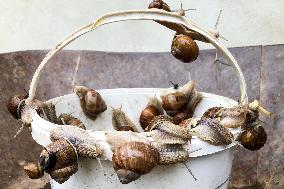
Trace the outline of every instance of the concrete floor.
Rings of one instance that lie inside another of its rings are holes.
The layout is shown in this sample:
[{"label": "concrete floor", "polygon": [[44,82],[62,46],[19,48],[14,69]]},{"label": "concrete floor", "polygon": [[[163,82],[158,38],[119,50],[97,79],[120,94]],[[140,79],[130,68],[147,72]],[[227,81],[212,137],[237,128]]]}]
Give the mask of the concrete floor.
[{"label": "concrete floor", "polygon": [[[132,53],[128,54],[87,51],[63,51],[53,58],[41,78],[37,93],[37,97],[41,100],[46,100],[64,94],[70,93],[72,89],[71,85],[72,75],[77,61],[81,61],[76,81],[79,85],[85,85],[96,89],[124,87],[169,87],[169,81],[184,83],[188,80],[188,72],[192,73],[191,78],[197,81],[198,90],[223,95],[237,100],[239,93],[238,81],[230,66],[221,65],[218,72],[214,63],[215,50],[205,50],[200,52],[198,60],[192,64],[181,64],[168,53]],[[242,68],[248,85],[248,93],[250,100],[259,99],[264,106],[274,114],[270,119],[263,118],[267,125],[268,140],[264,148],[257,152],[251,152],[244,149],[236,149],[230,184],[230,188],[238,189],[243,188],[284,188],[284,147],[283,143],[284,137],[283,117],[284,113],[284,44],[274,46],[259,46],[230,49]],[[20,122],[15,120],[9,115],[5,106],[9,97],[19,93],[24,93],[24,89],[28,90],[32,75],[47,51],[24,51],[19,52],[0,54],[0,89],[2,93],[0,101],[3,106],[0,110],[0,122],[1,128],[0,137],[2,141],[0,145],[0,169],[0,188],[48,188],[48,176],[38,180],[29,180],[23,171],[22,165],[29,161],[33,161],[37,159],[42,148],[31,139],[30,131],[26,128],[16,139],[12,138],[20,127]]]}]

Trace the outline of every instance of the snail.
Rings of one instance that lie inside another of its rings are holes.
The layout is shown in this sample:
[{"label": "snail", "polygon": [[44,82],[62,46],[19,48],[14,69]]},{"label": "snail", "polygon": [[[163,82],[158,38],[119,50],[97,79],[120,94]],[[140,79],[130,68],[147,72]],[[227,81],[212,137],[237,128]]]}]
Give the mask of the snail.
[{"label": "snail", "polygon": [[208,118],[202,118],[197,122],[196,126],[190,129],[189,128],[189,133],[198,137],[203,140],[207,141],[214,145],[227,145],[231,143],[232,143],[233,136],[229,130],[220,124],[217,120]]},{"label": "snail", "polygon": [[46,120],[56,124],[58,123],[58,119],[56,115],[55,105],[51,103],[43,103],[43,105],[39,108],[38,113],[40,116]]},{"label": "snail", "polygon": [[154,1],[150,3],[148,7],[150,9],[154,8],[159,9],[166,10],[164,11],[171,12],[170,8],[166,3],[161,0],[152,0]]},{"label": "snail", "polygon": [[188,104],[189,98],[191,94],[194,87],[194,81],[189,81],[188,83],[181,87],[177,86],[179,85],[174,85],[174,88],[163,91],[160,96],[162,100],[162,105],[163,109],[167,112],[168,115],[173,116],[178,112],[184,108]]},{"label": "snail", "polygon": [[[184,120],[188,119],[189,118],[193,117],[194,112],[198,104],[202,99],[202,94],[195,89],[194,85],[191,91],[190,96],[188,98],[189,100],[187,104],[181,111],[176,113],[173,117],[173,123],[178,125],[179,124]],[[194,81],[192,81],[193,83],[194,84]]]},{"label": "snail", "polygon": [[104,112],[107,108],[107,107],[103,99],[99,93],[96,90],[87,88],[88,87],[80,86],[76,86],[74,89],[75,92],[78,96],[80,100],[80,104],[82,109],[86,116],[90,118],[91,119],[96,119],[96,118],[100,113]]},{"label": "snail", "polygon": [[180,34],[173,39],[171,47],[171,54],[176,58],[182,62],[185,63],[190,63],[196,60],[199,54],[199,48],[195,41],[190,37],[186,35]]},{"label": "snail", "polygon": [[129,142],[115,148],[112,159],[113,166],[117,174],[119,179],[122,184],[126,184],[139,178],[140,176],[149,172],[158,164],[159,158],[159,153],[156,148],[148,144],[141,142]]},{"label": "snail", "polygon": [[66,125],[72,125],[80,128],[86,130],[86,126],[78,119],[74,117],[69,114],[60,114],[60,116],[58,118],[58,124],[63,125],[61,124]]},{"label": "snail", "polygon": [[95,159],[102,154],[101,146],[98,143],[92,136],[90,136],[88,132],[83,132],[86,131],[80,128],[68,125],[63,125],[65,126],[58,126],[50,132],[50,137],[51,141],[56,141],[62,138],[66,138],[73,145],[76,150],[79,157],[84,157],[88,158]]},{"label": "snail", "polygon": [[267,135],[263,127],[259,125],[255,126],[253,126],[245,128],[242,132],[238,135],[236,140],[240,142],[243,147],[249,150],[253,151],[258,150],[263,147],[266,142],[267,138]]},{"label": "snail", "polygon": [[76,151],[72,144],[65,138],[62,138],[50,144],[41,152],[38,163],[30,163],[23,167],[25,171],[30,178],[35,179],[42,177],[44,174],[44,172],[50,174],[51,178],[57,182],[61,184],[68,180],[73,174],[77,172],[78,168],[77,160],[78,156]]},{"label": "snail", "polygon": [[155,97],[154,97],[149,99],[149,101],[145,108],[142,111],[140,115],[139,120],[141,127],[142,127],[144,131],[153,119],[155,117],[161,115],[163,115],[163,110],[162,106],[160,102],[155,95]]},{"label": "snail", "polygon": [[135,125],[127,115],[122,110],[122,105],[120,108],[114,109],[113,107],[112,114],[112,123],[115,130],[122,131],[128,131],[138,132],[138,131]]},{"label": "snail", "polygon": [[25,99],[29,96],[26,95],[16,95],[10,98],[9,99],[7,105],[6,105],[9,112],[15,119],[20,119],[21,117],[21,110],[24,104]]},{"label": "snail", "polygon": [[168,144],[184,144],[188,142],[191,138],[191,136],[189,133],[187,128],[180,127],[179,125],[176,125],[172,123],[172,119],[167,117],[168,116],[156,116],[146,130],[151,131],[144,134],[149,137],[152,137],[156,142]]},{"label": "snail", "polygon": [[219,120],[221,125],[225,127],[231,128],[235,128],[240,127],[244,128],[248,126],[252,123],[258,120],[259,114],[260,112],[265,114],[266,116],[270,116],[271,113],[266,110],[262,107],[260,106],[259,102],[256,100],[248,104],[242,105],[238,105],[234,107],[231,108],[215,107],[209,109],[204,113],[202,117],[207,118],[214,118]]}]

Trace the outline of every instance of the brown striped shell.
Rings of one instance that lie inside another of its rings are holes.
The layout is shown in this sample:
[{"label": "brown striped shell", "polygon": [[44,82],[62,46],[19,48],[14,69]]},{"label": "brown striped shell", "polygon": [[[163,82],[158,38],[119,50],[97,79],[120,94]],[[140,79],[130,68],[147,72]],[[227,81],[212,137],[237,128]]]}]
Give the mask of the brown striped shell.
[{"label": "brown striped shell", "polygon": [[196,60],[199,54],[199,48],[195,41],[190,37],[189,36],[180,34],[181,35],[178,35],[173,39],[171,47],[171,54],[176,58],[182,62],[185,63],[190,63]]},{"label": "brown striped shell", "polygon": [[39,160],[39,163],[42,169],[43,170],[50,174],[51,178],[55,180],[57,182],[61,184],[68,180],[73,174],[77,172],[78,168],[77,160],[78,158],[76,150],[70,142],[64,138],[62,138],[50,144],[41,152]]},{"label": "brown striped shell", "polygon": [[99,93],[95,90],[93,89],[89,89],[83,86],[76,86],[74,90],[75,90],[75,92],[78,96],[80,100],[81,107],[86,116],[92,119],[96,119],[96,118],[100,113],[104,112],[107,108],[107,107],[103,99]]},{"label": "brown striped shell", "polygon": [[161,9],[166,11],[171,12],[169,5],[168,5],[164,2],[161,0],[152,0],[154,1],[150,3],[148,7],[150,9],[154,8]]},{"label": "brown striped shell", "polygon": [[86,126],[77,118],[74,117],[69,114],[61,114],[58,118],[58,124],[65,125],[72,125],[82,129],[86,130]]},{"label": "brown striped shell", "polygon": [[187,95],[181,92],[177,91],[177,92],[166,94],[168,95],[162,96],[161,95],[162,101],[162,105],[164,110],[167,111],[176,111],[181,109],[186,106],[187,102],[188,104],[188,100]]},{"label": "brown striped shell", "polygon": [[245,148],[252,151],[258,150],[263,147],[266,142],[267,138],[267,135],[263,127],[258,125],[256,126],[248,127],[243,130],[238,136],[236,140],[240,142],[244,148]]},{"label": "brown striped shell", "polygon": [[40,178],[44,175],[44,171],[41,168],[38,163],[28,163],[23,167],[25,168],[23,168],[25,172],[28,176],[28,177],[32,179],[36,179]]},{"label": "brown striped shell", "polygon": [[209,108],[203,115],[202,118],[215,118],[220,110],[223,108],[221,107],[213,107]]},{"label": "brown striped shell", "polygon": [[140,124],[143,129],[144,131],[150,123],[156,116],[163,115],[163,110],[161,102],[156,98],[158,97],[153,97],[149,99],[149,101],[146,106],[141,112],[139,119]]},{"label": "brown striped shell", "polygon": [[20,107],[21,105],[28,96],[26,95],[16,95],[10,98],[9,99],[6,106],[7,106],[7,108],[9,112],[15,119],[19,119],[21,118],[21,114]]},{"label": "brown striped shell", "polygon": [[141,142],[128,142],[124,144],[116,147],[113,154],[112,160],[113,166],[116,171],[118,175],[119,180],[124,184],[126,184],[130,182],[139,178],[139,176],[145,174],[149,172],[158,164],[159,158],[159,153],[156,148],[148,144]]}]

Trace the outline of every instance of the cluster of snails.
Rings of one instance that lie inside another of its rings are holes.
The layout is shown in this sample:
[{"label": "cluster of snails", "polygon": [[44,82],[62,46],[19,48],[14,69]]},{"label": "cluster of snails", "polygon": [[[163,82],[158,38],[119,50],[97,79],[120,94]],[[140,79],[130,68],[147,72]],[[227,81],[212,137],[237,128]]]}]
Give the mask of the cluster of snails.
[{"label": "cluster of snails", "polygon": [[228,128],[236,128],[241,127],[241,132],[236,137],[236,141],[238,142],[245,148],[252,151],[257,150],[263,147],[267,139],[267,135],[263,126],[263,122],[259,118],[259,113],[262,113],[267,116],[270,116],[270,112],[261,107],[259,101],[256,100],[252,102],[243,106],[239,105],[235,107],[231,108],[215,107],[209,109],[204,113],[203,118],[211,119],[215,120],[225,127]]},{"label": "cluster of snails", "polygon": [[195,109],[198,104],[202,99],[202,96],[200,92],[196,91],[194,81],[189,81],[188,83],[181,87],[175,84],[173,89],[166,90],[161,93],[161,102],[155,97],[151,98],[145,108],[141,112],[139,120],[142,128],[146,131],[148,130],[148,126],[155,116],[164,115],[164,110],[167,114],[167,115],[172,117],[174,125],[175,124],[179,125],[182,121],[192,117]]}]

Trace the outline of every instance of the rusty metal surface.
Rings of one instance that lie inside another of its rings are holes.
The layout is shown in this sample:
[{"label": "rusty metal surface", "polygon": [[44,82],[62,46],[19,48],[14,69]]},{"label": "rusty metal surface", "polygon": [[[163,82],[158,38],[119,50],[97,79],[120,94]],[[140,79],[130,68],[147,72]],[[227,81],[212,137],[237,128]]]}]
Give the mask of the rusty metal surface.
[{"label": "rusty metal surface", "polygon": [[[215,54],[214,50],[202,51],[196,62],[192,64],[183,64],[174,59],[169,53],[111,53],[87,51],[63,51],[53,58],[42,75],[37,92],[37,97],[43,100],[70,93],[72,89],[71,83],[76,62],[80,62],[76,80],[77,84],[84,85],[98,89],[105,88],[130,87],[170,87],[169,81],[182,84],[187,81],[190,73],[192,79],[196,80],[198,89],[207,92],[223,95],[237,100],[239,93],[238,81],[230,67],[221,64],[218,73],[214,62]],[[260,153],[252,152],[242,149],[236,149],[230,184],[230,188],[254,188],[258,185],[268,189],[271,185],[280,186],[283,182],[283,159],[277,157],[283,154],[283,139],[281,144],[281,137],[283,138],[283,127],[281,127],[283,114],[283,97],[284,89],[281,81],[284,81],[283,53],[284,46],[234,48],[230,50],[238,61],[244,73],[248,87],[248,92],[250,100],[259,98],[270,111],[277,112],[272,119],[267,119],[269,134],[269,141]],[[29,131],[25,129],[15,140],[13,136],[20,127],[20,123],[9,116],[5,106],[0,110],[1,137],[2,141],[0,145],[1,170],[0,174],[1,178],[0,185],[5,187],[16,188],[15,183],[20,183],[27,188],[43,188],[47,181],[46,177],[30,187],[34,181],[27,178],[22,169],[22,164],[27,161],[36,160],[41,149],[31,138]],[[32,75],[47,51],[26,51],[4,54],[0,54],[0,88],[2,92],[0,102],[5,105],[9,97],[17,93],[24,93],[24,88],[28,89]],[[282,172],[278,167],[282,161]],[[221,56],[221,60],[225,62]]]}]

